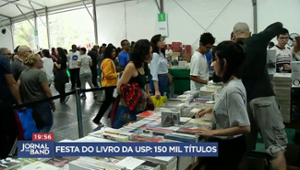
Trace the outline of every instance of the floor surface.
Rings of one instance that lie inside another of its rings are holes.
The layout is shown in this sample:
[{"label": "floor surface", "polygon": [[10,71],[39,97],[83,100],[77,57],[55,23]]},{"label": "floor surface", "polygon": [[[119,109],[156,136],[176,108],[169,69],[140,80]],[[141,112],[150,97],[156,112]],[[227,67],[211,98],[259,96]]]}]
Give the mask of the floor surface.
[{"label": "floor surface", "polygon": [[[76,100],[75,95],[71,95],[68,101],[64,104],[60,103],[59,100],[55,100],[56,111],[53,113],[54,119],[54,123],[51,132],[53,132],[55,141],[60,141],[64,139],[67,139],[74,140],[79,138],[78,129],[77,113]],[[94,130],[94,129],[98,127],[92,121],[92,120],[99,110],[101,105],[96,103],[91,92],[85,94],[87,95],[87,100],[81,100],[81,104],[82,116],[84,135],[86,135]],[[54,88],[54,86],[51,86],[52,96],[58,95],[57,91]],[[71,88],[70,84],[66,84],[66,91],[69,92]]]}]

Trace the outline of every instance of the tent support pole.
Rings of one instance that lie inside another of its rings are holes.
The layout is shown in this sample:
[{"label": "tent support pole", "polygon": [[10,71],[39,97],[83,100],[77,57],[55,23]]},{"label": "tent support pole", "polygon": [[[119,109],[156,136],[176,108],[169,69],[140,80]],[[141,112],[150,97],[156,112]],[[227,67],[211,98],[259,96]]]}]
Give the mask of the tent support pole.
[{"label": "tent support pole", "polygon": [[49,18],[48,9],[49,8],[45,7],[45,11],[46,25],[47,33],[48,47],[50,50],[51,46],[51,39],[50,35],[49,22]]},{"label": "tent support pole", "polygon": [[35,28],[33,24],[32,24],[28,18],[20,8],[17,4],[16,6],[21,13],[26,19],[30,24],[31,25],[34,30]]},{"label": "tent support pole", "polygon": [[258,19],[257,14],[257,0],[252,0],[253,10],[253,18],[254,32],[256,35],[258,28],[258,22],[257,17]]},{"label": "tent support pole", "polygon": [[95,40],[95,44],[96,44],[100,43],[98,41],[98,32],[97,17],[97,12],[95,11],[97,11],[96,7],[97,9],[96,4],[96,0],[94,0],[92,1],[93,7],[93,17],[94,31]]}]

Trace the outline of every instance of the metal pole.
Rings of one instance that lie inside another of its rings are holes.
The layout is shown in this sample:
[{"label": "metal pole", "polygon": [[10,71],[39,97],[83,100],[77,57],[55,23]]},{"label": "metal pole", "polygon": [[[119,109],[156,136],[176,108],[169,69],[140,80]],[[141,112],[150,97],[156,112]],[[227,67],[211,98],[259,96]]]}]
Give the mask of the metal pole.
[{"label": "metal pole", "polygon": [[30,24],[31,25],[33,29],[35,29],[33,24],[32,24],[28,18],[20,8],[17,4],[16,6],[21,13]]},{"label": "metal pole", "polygon": [[[12,45],[13,49],[11,50],[14,50],[15,48],[14,42],[13,29],[13,23],[11,18],[9,19],[10,23],[10,31],[12,34],[11,33]],[[13,52],[14,51],[12,51],[12,52]]]},{"label": "metal pole", "polygon": [[47,32],[48,46],[49,50],[51,47],[51,40],[50,37],[51,39],[50,35],[49,22],[48,8],[46,7],[45,7],[45,11],[46,25]]},{"label": "metal pole", "polygon": [[160,0],[160,6],[161,12],[164,12],[164,0]]},{"label": "metal pole", "polygon": [[96,4],[96,0],[94,0],[92,1],[93,7],[93,17],[94,29],[95,43],[96,44],[98,44],[98,29],[97,20],[97,16],[96,7],[97,9]]},{"label": "metal pole", "polygon": [[35,31],[36,32],[37,31],[38,33],[38,27],[37,18],[37,14],[38,13],[34,12],[34,32],[35,36],[34,34],[35,38],[35,42],[38,52],[40,47],[39,42],[39,34],[36,35]]},{"label": "metal pole", "polygon": [[83,126],[82,116],[81,105],[80,92],[80,88],[76,88],[75,92],[76,94],[76,103],[77,113],[78,129],[79,138],[80,138],[84,137]]},{"label": "metal pole", "polygon": [[257,0],[252,0],[253,10],[253,18],[254,32],[256,35],[258,28],[258,23],[257,25],[258,20],[256,19],[258,19],[257,14]]}]

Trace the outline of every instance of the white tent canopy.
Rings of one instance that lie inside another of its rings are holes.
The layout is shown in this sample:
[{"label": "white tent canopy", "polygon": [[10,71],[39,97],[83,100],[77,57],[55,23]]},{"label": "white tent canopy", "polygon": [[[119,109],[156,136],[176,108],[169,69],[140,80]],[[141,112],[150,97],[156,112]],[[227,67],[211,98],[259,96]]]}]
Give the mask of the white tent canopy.
[{"label": "white tent canopy", "polygon": [[[23,21],[21,20],[26,20],[26,16],[29,19],[33,18],[35,14],[34,13],[39,16],[45,16],[47,12],[48,13],[59,12],[63,12],[68,10],[72,10],[80,8],[84,8],[85,6],[89,7],[92,6],[92,0],[83,0],[77,1],[79,0],[0,0],[0,20],[3,24],[7,25],[10,24],[10,20],[13,23]],[[95,0],[95,4],[96,6],[105,5],[123,2],[127,1],[129,0]]]},{"label": "white tent canopy", "polygon": [[[300,15],[298,8],[300,5],[300,0],[193,0],[0,0],[0,24],[1,29],[6,28],[8,33],[0,35],[0,46],[8,46],[11,50],[14,45],[10,46],[10,44],[14,44],[14,36],[19,38],[20,36],[16,34],[18,24],[22,21],[26,22],[32,29],[36,29],[39,22],[38,32],[43,32],[43,47],[57,47],[55,37],[49,37],[59,32],[61,36],[65,33],[58,29],[52,30],[55,26],[51,19],[55,18],[55,14],[70,11],[80,11],[85,14],[85,18],[76,17],[79,22],[80,19],[89,20],[89,24],[83,26],[90,28],[87,36],[95,39],[88,41],[94,43],[112,43],[116,45],[123,39],[128,39],[131,41],[135,41],[141,38],[149,38],[158,33],[157,28],[157,16],[159,12],[165,12],[168,16],[168,23],[169,35],[166,39],[167,43],[178,41],[197,48],[200,34],[204,32],[211,32],[216,38],[218,42],[229,39],[230,33],[235,22],[247,22],[253,33],[260,31],[273,22],[279,21],[283,22],[284,26],[290,30],[290,33],[300,33],[299,23],[296,17],[289,17]],[[68,12],[63,16],[72,18],[74,13]],[[76,27],[82,27],[81,22],[71,23]],[[31,29],[28,34],[34,35]],[[283,10],[284,8],[284,12],[278,12]],[[47,28],[47,36],[45,33]],[[55,20],[60,20],[60,17]],[[50,23],[48,18],[50,16]],[[51,30],[49,29],[50,24]]]}]

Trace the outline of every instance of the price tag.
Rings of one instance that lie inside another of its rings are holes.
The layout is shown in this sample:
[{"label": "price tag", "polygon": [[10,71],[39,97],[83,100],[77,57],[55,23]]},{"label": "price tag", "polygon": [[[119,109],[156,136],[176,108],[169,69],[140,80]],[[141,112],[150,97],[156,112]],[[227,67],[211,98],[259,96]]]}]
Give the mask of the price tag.
[{"label": "price tag", "polygon": [[32,136],[32,141],[54,141],[54,134],[52,133],[33,133]]}]

